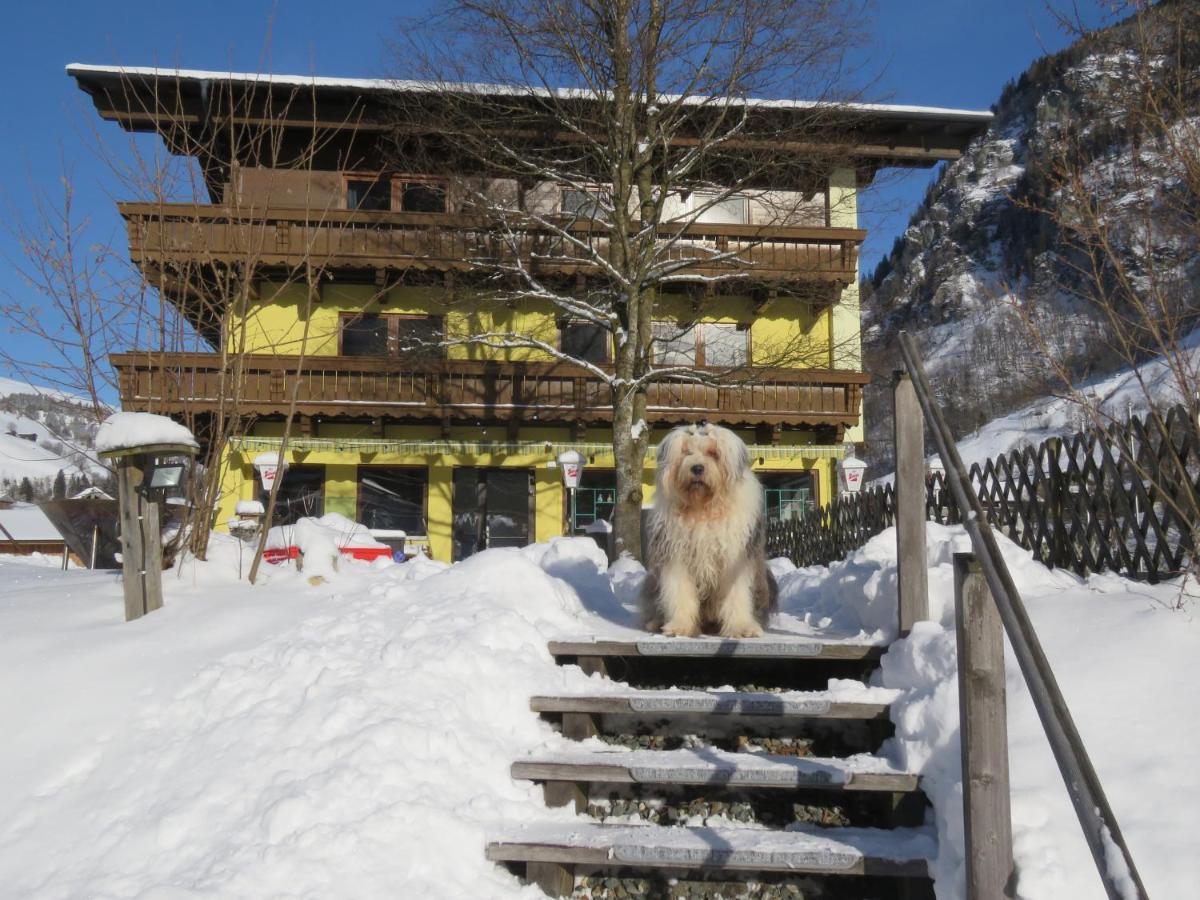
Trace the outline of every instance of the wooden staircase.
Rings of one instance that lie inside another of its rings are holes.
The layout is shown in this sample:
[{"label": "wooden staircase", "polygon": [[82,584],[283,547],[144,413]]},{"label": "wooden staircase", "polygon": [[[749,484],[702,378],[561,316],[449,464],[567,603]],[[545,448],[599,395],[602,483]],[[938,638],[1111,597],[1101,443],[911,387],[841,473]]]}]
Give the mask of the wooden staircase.
[{"label": "wooden staircase", "polygon": [[592,820],[511,828],[491,835],[488,858],[506,864],[553,896],[616,897],[685,897],[932,898],[927,862],[936,854],[936,837],[923,823],[926,803],[916,775],[896,769],[874,753],[893,730],[887,713],[895,692],[863,684],[886,648],[872,644],[770,635],[751,640],[646,637],[641,640],[580,639],[550,642],[556,661],[605,676],[577,694],[532,697],[530,708],[560,725],[564,736],[587,744],[531,755],[512,764],[512,777],[541,783],[548,806],[572,806]]}]

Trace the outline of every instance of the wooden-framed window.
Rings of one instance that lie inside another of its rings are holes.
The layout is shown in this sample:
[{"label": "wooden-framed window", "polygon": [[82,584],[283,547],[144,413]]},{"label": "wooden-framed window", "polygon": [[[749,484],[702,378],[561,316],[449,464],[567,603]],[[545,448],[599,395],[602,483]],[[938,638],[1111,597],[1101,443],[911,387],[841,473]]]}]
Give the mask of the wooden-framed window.
[{"label": "wooden-framed window", "polygon": [[609,215],[607,210],[611,207],[612,201],[610,192],[599,187],[590,187],[585,189],[564,187],[561,194],[560,208],[563,213],[575,216],[580,219],[607,221]]},{"label": "wooden-framed window", "polygon": [[679,323],[668,321],[654,321],[653,326],[655,364],[675,366],[695,366],[719,368],[735,368],[748,365],[750,357],[750,326],[740,323]]},{"label": "wooden-framed window", "polygon": [[392,188],[390,179],[384,176],[348,176],[346,180],[346,209],[369,211],[386,211],[391,209],[391,200]]},{"label": "wooden-framed window", "polygon": [[421,466],[389,466],[361,465],[357,468],[358,521],[383,538],[396,537],[398,532],[404,532],[408,538],[428,535],[427,517],[428,497],[428,468]]},{"label": "wooden-framed window", "polygon": [[[304,465],[290,465],[280,474],[281,482],[278,489],[272,521],[272,525],[294,525],[301,517],[319,517],[323,515],[324,501],[325,466],[308,464]],[[270,492],[260,486],[259,495],[260,501],[266,505]]]},{"label": "wooden-framed window", "polygon": [[559,347],[562,352],[576,359],[598,364],[611,362],[609,333],[607,329],[594,323],[578,319],[567,319],[560,322],[559,331]]},{"label": "wooden-framed window", "polygon": [[695,213],[695,221],[703,223],[742,224],[749,222],[748,202],[745,197],[735,195],[722,198],[720,194],[698,191],[691,193],[689,200],[689,209]]},{"label": "wooden-framed window", "polygon": [[768,521],[788,521],[802,519],[815,510],[818,502],[816,472],[759,472],[758,476],[763,488],[765,514]]},{"label": "wooden-framed window", "polygon": [[447,182],[443,179],[419,176],[391,175],[372,173],[345,173],[345,190],[346,208],[353,210],[418,212],[423,213],[447,213]]},{"label": "wooden-framed window", "polygon": [[339,353],[344,356],[394,357],[439,359],[444,357],[445,326],[443,317],[379,313],[349,313],[341,315],[339,333]]}]

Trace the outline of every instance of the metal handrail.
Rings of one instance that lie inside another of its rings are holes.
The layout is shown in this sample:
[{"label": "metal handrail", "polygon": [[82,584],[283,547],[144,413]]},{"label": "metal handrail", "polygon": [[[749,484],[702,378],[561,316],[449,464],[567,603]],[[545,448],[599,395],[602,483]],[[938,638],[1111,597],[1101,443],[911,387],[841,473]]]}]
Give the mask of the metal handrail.
[{"label": "metal handrail", "polygon": [[970,538],[1038,714],[1107,893],[1110,900],[1148,900],[1148,896],[1125,841],[1023,603],[1002,556],[979,497],[969,487],[966,471],[949,428],[935,402],[922,362],[911,337],[905,332],[899,334],[900,351],[946,470],[946,479],[960,510],[965,511],[963,525]]}]

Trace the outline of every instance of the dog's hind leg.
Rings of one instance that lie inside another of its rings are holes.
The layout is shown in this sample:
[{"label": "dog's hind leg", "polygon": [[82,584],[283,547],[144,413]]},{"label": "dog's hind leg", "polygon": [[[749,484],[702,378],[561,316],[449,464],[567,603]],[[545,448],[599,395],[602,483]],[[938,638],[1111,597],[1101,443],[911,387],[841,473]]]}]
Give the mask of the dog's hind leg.
[{"label": "dog's hind leg", "polygon": [[758,637],[762,635],[763,628],[755,608],[755,578],[753,568],[744,562],[734,573],[722,600],[718,605],[717,611],[721,626],[720,633],[722,637],[735,638]]},{"label": "dog's hind leg", "polygon": [[661,630],[665,635],[694,637],[700,635],[700,600],[696,584],[691,574],[685,566],[672,562],[665,565],[659,576],[659,601],[661,605],[661,615],[666,620]]}]

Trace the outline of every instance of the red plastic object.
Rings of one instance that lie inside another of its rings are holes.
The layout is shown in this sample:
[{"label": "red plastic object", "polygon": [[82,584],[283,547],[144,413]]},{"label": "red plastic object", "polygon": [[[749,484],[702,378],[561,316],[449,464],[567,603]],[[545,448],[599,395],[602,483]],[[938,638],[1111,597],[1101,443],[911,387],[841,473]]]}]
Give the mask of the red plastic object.
[{"label": "red plastic object", "polygon": [[[391,559],[394,551],[388,546],[383,547],[349,547],[339,549],[342,554],[359,560],[370,561],[381,558]],[[293,545],[286,548],[277,548],[265,549],[263,553],[263,560],[272,564],[277,564],[297,559],[299,555],[299,549]]]}]

